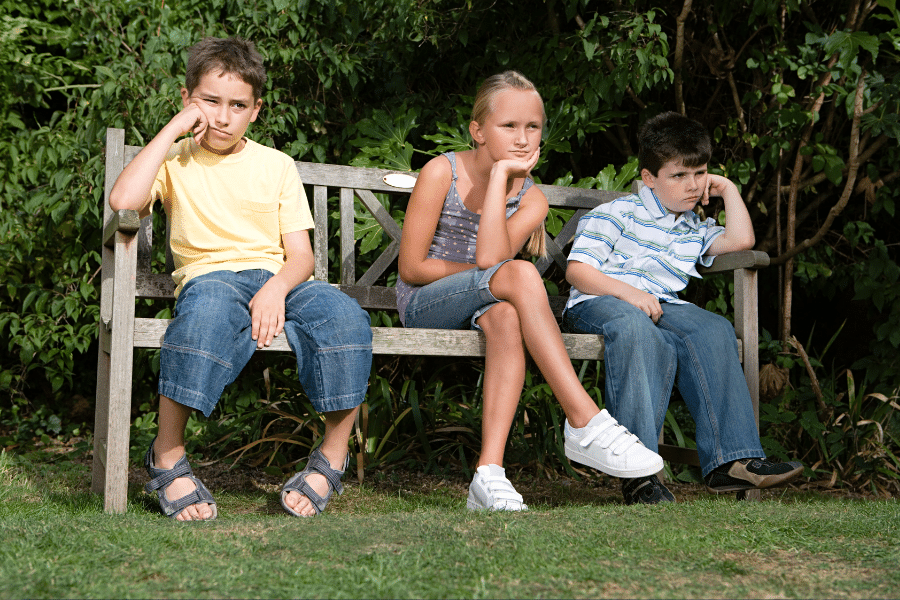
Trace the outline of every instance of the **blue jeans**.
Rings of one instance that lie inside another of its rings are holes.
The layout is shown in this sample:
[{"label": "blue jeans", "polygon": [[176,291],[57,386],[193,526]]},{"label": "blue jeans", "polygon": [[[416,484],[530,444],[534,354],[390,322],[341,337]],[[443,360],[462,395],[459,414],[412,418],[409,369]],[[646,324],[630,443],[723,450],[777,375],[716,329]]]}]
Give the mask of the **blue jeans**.
[{"label": "blue jeans", "polygon": [[752,403],[740,363],[734,329],[728,320],[691,304],[662,304],[663,314],[656,324],[641,310],[613,296],[600,296],[582,302],[568,309],[564,316],[564,325],[573,332],[603,334],[605,343],[606,405],[612,415],[639,438],[649,448],[656,452],[673,386],[677,385],[696,424],[696,442],[702,471],[704,476],[719,465],[738,459],[765,456],[760,443]]},{"label": "blue jeans", "polygon": [[[183,288],[177,300],[173,320],[166,330],[160,356],[161,371],[158,392],[183,405],[199,410],[209,417],[226,385],[234,381],[257,348],[257,342],[252,340],[249,302],[273,274],[264,270],[249,270],[241,272],[218,271],[193,278]],[[372,360],[372,336],[368,314],[355,301],[325,282],[307,281],[294,288],[286,297],[284,334],[296,356],[300,383],[317,412],[325,412],[354,408],[364,402]]]},{"label": "blue jeans", "polygon": [[494,297],[489,287],[491,277],[507,261],[503,261],[485,270],[474,268],[441,278],[416,290],[405,310],[404,326],[411,328],[457,329],[481,329],[475,321],[494,305],[501,301]]}]

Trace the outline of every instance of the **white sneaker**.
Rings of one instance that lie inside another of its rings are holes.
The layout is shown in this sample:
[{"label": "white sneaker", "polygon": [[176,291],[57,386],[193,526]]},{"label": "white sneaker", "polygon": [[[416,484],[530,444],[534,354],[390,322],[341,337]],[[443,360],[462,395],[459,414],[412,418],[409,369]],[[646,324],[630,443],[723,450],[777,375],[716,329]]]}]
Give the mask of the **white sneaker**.
[{"label": "white sneaker", "polygon": [[631,478],[648,476],[657,473],[663,469],[663,459],[656,453],[646,448],[638,438],[621,425],[604,409],[597,415],[582,429],[573,429],[566,420],[565,431],[565,455],[572,461],[592,467],[610,475],[623,478]]},{"label": "white sneaker", "polygon": [[469,493],[466,507],[471,510],[492,510],[521,511],[529,509],[523,502],[522,496],[516,492],[509,480],[505,476],[505,469],[494,464],[480,466],[476,469],[476,473],[469,487]]}]

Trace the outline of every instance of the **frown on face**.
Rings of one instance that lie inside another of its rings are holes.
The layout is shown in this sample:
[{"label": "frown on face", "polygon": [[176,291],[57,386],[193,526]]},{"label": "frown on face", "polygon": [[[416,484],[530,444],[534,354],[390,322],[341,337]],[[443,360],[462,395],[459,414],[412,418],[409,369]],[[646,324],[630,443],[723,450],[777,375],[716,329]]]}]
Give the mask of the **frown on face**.
[{"label": "frown on face", "polygon": [[470,129],[473,139],[481,146],[485,146],[493,160],[510,159],[522,160],[531,155],[540,145],[544,114],[543,105],[539,95],[533,91],[507,89],[497,94],[493,99],[491,112],[484,119],[483,123],[471,122]]},{"label": "frown on face", "polygon": [[219,154],[227,154],[235,150],[251,122],[255,121],[263,101],[254,98],[252,86],[233,74],[220,71],[211,71],[203,75],[192,92],[182,89],[182,100],[185,107],[193,103],[197,104],[208,120],[208,127],[200,142],[206,149]]},{"label": "frown on face", "polygon": [[642,169],[641,174],[643,183],[652,189],[662,205],[672,213],[679,214],[694,208],[704,195],[707,185],[708,173],[706,164],[696,167],[685,167],[679,157],[666,162],[655,177],[648,169]]}]

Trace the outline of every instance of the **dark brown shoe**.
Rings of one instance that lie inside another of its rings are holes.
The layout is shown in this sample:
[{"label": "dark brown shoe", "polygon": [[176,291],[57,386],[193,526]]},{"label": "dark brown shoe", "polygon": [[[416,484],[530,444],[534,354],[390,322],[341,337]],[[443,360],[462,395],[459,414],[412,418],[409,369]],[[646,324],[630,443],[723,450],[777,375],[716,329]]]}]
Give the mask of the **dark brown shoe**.
[{"label": "dark brown shoe", "polygon": [[707,475],[705,479],[708,490],[714,493],[740,491],[751,489],[764,489],[788,483],[799,477],[802,473],[804,468],[802,464],[796,461],[781,463],[776,463],[764,458],[750,458],[738,460],[719,466]]}]

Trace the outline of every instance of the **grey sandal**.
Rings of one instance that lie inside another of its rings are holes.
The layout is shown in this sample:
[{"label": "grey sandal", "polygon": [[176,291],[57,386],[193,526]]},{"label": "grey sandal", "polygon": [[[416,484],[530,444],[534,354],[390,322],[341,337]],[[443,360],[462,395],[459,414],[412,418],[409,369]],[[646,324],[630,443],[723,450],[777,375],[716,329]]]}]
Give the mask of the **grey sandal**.
[{"label": "grey sandal", "polygon": [[[217,508],[212,495],[205,486],[193,473],[186,456],[182,456],[172,469],[164,469],[156,468],[153,464],[153,454],[155,439],[151,443],[145,456],[145,468],[152,479],[145,487],[145,491],[149,493],[156,491],[162,512],[169,518],[175,517],[185,508],[192,505],[205,503],[211,506],[213,516],[209,520],[215,519],[217,515]],[[196,487],[194,491],[179,499],[171,501],[166,497],[165,491],[174,480],[182,477],[186,477],[192,480]]]},{"label": "grey sandal", "polygon": [[[300,517],[304,516],[291,509],[284,501],[289,492],[294,491],[306,496],[311,502],[315,510],[316,515],[320,514],[326,507],[334,491],[340,495],[343,491],[341,478],[349,463],[349,452],[344,462],[343,470],[339,471],[331,468],[330,463],[320,450],[316,449],[310,455],[306,466],[302,471],[295,474],[285,483],[281,493],[281,503],[285,510],[293,516]],[[306,481],[306,477],[314,472],[322,475],[326,478],[329,488],[324,498],[320,496]]]}]

